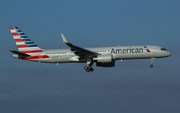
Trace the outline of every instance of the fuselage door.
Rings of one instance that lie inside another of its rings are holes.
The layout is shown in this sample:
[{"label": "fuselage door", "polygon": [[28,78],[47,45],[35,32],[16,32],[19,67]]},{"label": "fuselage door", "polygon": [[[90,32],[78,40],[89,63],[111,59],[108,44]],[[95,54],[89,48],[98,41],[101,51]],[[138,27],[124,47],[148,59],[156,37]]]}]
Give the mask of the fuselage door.
[{"label": "fuselage door", "polygon": [[158,53],[156,51],[156,47],[154,45],[153,47],[153,53]]}]

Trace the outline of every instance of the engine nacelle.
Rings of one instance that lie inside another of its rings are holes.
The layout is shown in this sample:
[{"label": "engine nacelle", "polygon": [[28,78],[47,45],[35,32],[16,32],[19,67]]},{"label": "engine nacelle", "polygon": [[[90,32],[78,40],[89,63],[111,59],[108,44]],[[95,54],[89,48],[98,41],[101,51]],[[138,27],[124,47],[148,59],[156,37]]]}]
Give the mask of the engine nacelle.
[{"label": "engine nacelle", "polygon": [[10,56],[18,59],[20,58],[20,55],[14,54]]},{"label": "engine nacelle", "polygon": [[96,60],[96,66],[105,67],[114,67],[115,65],[115,61],[113,60],[113,56],[109,54],[110,55],[102,55],[96,56],[98,57],[93,59],[95,62]]},{"label": "engine nacelle", "polygon": [[96,66],[105,67],[114,67],[115,65],[115,61],[113,61],[109,63],[100,63],[96,62]]},{"label": "engine nacelle", "polygon": [[99,63],[109,63],[113,61],[113,56],[109,54],[110,55],[99,55],[95,58],[93,60]]}]

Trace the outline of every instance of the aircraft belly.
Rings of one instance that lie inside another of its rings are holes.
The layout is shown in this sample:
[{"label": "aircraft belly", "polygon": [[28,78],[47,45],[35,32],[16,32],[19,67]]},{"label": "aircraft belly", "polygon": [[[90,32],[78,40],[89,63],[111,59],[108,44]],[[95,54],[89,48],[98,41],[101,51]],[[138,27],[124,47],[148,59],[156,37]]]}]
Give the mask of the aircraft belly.
[{"label": "aircraft belly", "polygon": [[64,63],[68,62],[68,59],[71,58],[70,56],[66,55],[54,55],[49,57],[51,58],[53,62],[58,63]]},{"label": "aircraft belly", "polygon": [[45,58],[41,58],[37,59],[26,59],[29,61],[40,62],[49,63],[53,63],[53,61],[49,58],[43,59]]},{"label": "aircraft belly", "polygon": [[127,54],[113,54],[113,59],[117,60],[120,59],[140,59],[153,58],[157,57],[157,54],[155,53],[131,53]]},{"label": "aircraft belly", "polygon": [[132,59],[141,57],[141,54],[114,54],[113,57],[115,60],[118,59]]}]

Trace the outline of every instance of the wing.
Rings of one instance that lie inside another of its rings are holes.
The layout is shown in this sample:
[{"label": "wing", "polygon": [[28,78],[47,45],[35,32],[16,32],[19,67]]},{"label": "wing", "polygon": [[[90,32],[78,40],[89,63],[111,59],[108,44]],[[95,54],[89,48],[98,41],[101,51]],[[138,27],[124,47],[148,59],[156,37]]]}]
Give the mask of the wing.
[{"label": "wing", "polygon": [[66,44],[70,47],[72,52],[74,52],[77,56],[82,57],[90,57],[97,56],[99,53],[94,52],[80,47],[74,45],[68,42],[62,33],[61,34],[62,38],[65,44]]}]

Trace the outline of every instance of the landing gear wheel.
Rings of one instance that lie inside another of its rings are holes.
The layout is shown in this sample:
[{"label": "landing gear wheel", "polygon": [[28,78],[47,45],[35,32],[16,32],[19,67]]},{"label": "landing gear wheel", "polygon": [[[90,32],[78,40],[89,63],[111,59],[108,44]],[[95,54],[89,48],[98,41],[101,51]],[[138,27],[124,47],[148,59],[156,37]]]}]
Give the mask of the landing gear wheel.
[{"label": "landing gear wheel", "polygon": [[154,64],[153,60],[155,60],[155,58],[151,58],[151,63],[150,67],[153,68],[153,62]]},{"label": "landing gear wheel", "polygon": [[153,68],[153,65],[151,63],[150,67]]},{"label": "landing gear wheel", "polygon": [[85,72],[91,72],[89,71],[93,72],[94,70],[92,67],[92,66],[94,62],[92,59],[92,58],[87,61],[87,66],[86,66],[83,68],[87,71]]},{"label": "landing gear wheel", "polygon": [[90,69],[89,68],[85,71],[90,72]]},{"label": "landing gear wheel", "polygon": [[85,72],[91,72],[89,71],[93,72],[95,70],[93,68],[88,66],[89,67],[86,66],[83,68],[87,71]]},{"label": "landing gear wheel", "polygon": [[95,70],[92,68],[89,70],[92,72]]},{"label": "landing gear wheel", "polygon": [[89,68],[86,66],[83,68],[86,70]]}]

